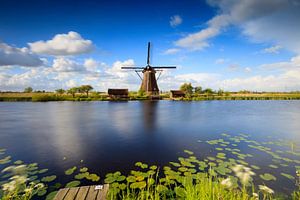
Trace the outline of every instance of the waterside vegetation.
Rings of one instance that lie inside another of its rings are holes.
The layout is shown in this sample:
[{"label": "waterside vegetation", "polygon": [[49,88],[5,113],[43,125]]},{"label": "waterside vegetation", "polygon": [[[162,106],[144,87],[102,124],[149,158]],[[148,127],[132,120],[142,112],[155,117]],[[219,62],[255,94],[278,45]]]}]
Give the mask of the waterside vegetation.
[{"label": "waterside vegetation", "polygon": [[[242,134],[233,136],[228,134],[222,134],[221,138],[204,141],[198,141],[199,145],[206,145],[215,150],[209,155],[199,160],[194,152],[185,149],[177,161],[172,161],[166,166],[162,167],[152,164],[148,164],[141,162],[136,162],[134,168],[126,176],[119,171],[106,174],[104,177],[90,171],[84,164],[84,160],[79,161],[77,166],[72,166],[64,171],[65,176],[69,177],[69,182],[60,183],[57,176],[47,169],[41,169],[37,163],[33,163],[27,164],[20,160],[15,160],[10,156],[6,155],[6,149],[0,149],[0,166],[2,169],[0,176],[0,199],[6,200],[11,199],[29,199],[36,195],[41,198],[49,200],[53,198],[59,189],[65,187],[76,187],[81,185],[81,181],[87,181],[91,184],[105,183],[110,184],[108,199],[125,199],[148,200],[171,199],[181,199],[194,200],[198,199],[241,200],[278,199],[287,199],[300,200],[300,149],[294,143],[279,139],[270,141],[258,142],[251,139],[248,135]],[[252,154],[249,154],[238,148],[239,145],[253,149],[271,158],[272,161],[267,169],[263,169],[259,163],[251,163]],[[281,193],[272,187],[276,182],[280,185],[282,180],[288,181],[294,184],[294,188],[290,188],[291,194]],[[289,173],[290,169],[294,167],[294,173]],[[63,157],[62,162],[69,158]]]},{"label": "waterside vegetation", "polygon": [[[185,83],[180,86],[180,91],[184,92],[185,96],[178,98],[172,98],[169,92],[160,92],[159,98],[163,100],[176,100],[191,101],[214,100],[300,100],[300,91],[288,92],[262,92],[246,91],[246,90],[235,92],[231,92],[220,89],[216,91],[210,88],[202,89],[202,87],[200,86],[193,87],[191,83]],[[10,91],[0,92],[0,101],[30,101],[35,102],[58,101],[100,101],[121,100],[125,99],[111,99],[107,93],[108,92],[103,92],[93,91],[93,87],[89,85],[83,85],[78,87],[73,87],[65,90],[61,88],[57,89],[53,92],[54,91],[48,91],[42,90],[35,91],[30,87],[25,88],[23,92],[14,92]],[[148,100],[152,98],[143,91],[130,91],[127,100]]]}]

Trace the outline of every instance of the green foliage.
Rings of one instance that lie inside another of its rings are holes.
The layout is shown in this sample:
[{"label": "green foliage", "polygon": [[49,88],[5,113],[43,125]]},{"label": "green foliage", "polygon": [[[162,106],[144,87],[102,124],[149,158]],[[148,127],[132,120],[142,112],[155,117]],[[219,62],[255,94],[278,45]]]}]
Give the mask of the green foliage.
[{"label": "green foliage", "polygon": [[64,94],[66,91],[63,89],[58,89],[54,91],[56,92],[56,93],[60,95]]},{"label": "green foliage", "polygon": [[82,85],[78,88],[79,92],[82,92],[86,93],[87,97],[89,96],[89,92],[94,89],[93,88],[91,85]]},{"label": "green foliage", "polygon": [[33,91],[32,87],[27,87],[24,89],[24,93],[31,93]]},{"label": "green foliage", "polygon": [[185,83],[181,85],[180,88],[181,91],[186,92],[184,93],[188,96],[191,96],[193,93],[193,87],[191,83]]}]

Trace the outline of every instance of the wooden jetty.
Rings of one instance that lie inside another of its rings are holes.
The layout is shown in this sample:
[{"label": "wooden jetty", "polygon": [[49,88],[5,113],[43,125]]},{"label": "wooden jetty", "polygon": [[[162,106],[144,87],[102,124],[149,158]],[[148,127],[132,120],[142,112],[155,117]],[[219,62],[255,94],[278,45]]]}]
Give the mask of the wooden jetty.
[{"label": "wooden jetty", "polygon": [[66,188],[60,189],[54,198],[54,200],[106,200],[107,195],[109,187],[108,183],[104,185],[99,185],[87,186],[70,188]]}]

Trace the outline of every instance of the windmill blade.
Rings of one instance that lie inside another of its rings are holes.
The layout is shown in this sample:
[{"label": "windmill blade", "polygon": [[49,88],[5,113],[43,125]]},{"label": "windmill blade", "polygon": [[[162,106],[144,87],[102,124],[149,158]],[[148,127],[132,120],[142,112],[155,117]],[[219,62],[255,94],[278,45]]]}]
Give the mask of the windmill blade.
[{"label": "windmill blade", "polygon": [[177,67],[175,66],[156,66],[151,68],[158,69],[174,69]]},{"label": "windmill blade", "polygon": [[147,61],[147,65],[150,65],[150,42],[148,42],[148,48]]},{"label": "windmill blade", "polygon": [[121,67],[121,69],[144,69],[144,67],[136,67],[132,66],[134,67]]}]

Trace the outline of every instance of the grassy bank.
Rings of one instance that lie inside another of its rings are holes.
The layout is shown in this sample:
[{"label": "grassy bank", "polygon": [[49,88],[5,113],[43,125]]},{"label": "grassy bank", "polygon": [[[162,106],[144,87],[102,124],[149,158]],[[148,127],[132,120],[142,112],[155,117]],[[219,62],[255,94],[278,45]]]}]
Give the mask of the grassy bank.
[{"label": "grassy bank", "polygon": [[[10,102],[25,101],[39,102],[56,101],[109,101],[111,100],[106,93],[102,93],[94,92],[87,96],[83,94],[69,95],[71,94],[58,94],[50,92],[44,93],[39,93],[31,92],[33,93],[13,92],[2,92],[0,95],[0,101],[6,101]],[[253,93],[249,94],[239,93],[226,93],[226,95],[211,94],[207,94],[191,95],[190,97],[180,98],[175,98],[174,100],[192,101],[215,100],[300,100],[300,93]],[[147,95],[142,96],[135,92],[130,92],[128,100],[146,100],[151,99]],[[162,93],[160,96],[161,99],[166,100],[171,100],[169,93]],[[123,100],[121,99],[114,99],[117,100]]]}]

